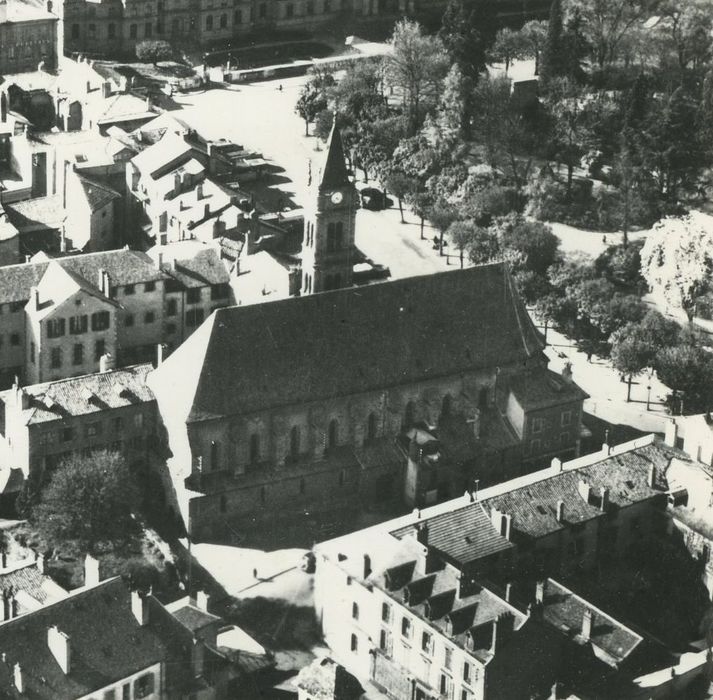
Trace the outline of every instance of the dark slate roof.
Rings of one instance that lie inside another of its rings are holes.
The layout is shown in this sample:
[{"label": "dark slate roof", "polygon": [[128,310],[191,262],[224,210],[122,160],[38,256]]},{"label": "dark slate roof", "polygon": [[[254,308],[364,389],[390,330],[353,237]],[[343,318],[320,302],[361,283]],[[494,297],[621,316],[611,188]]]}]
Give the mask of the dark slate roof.
[{"label": "dark slate roof", "polygon": [[66,217],[66,211],[63,205],[61,196],[57,195],[41,197],[4,204],[8,219],[20,232],[29,232],[37,230],[60,229],[62,224]]},{"label": "dark slate roof", "polygon": [[187,604],[175,610],[170,610],[173,617],[184,627],[192,633],[221,621],[221,618],[204,611],[191,604]]},{"label": "dark slate roof", "polygon": [[113,189],[93,178],[79,174],[78,177],[86,196],[90,208],[93,212],[102,208],[112,201],[122,196]]},{"label": "dark slate roof", "polygon": [[[483,505],[488,509],[495,509],[512,516],[512,527],[514,532],[530,537],[541,537],[561,529],[568,524],[583,522],[603,515],[600,506],[602,489],[609,489],[609,505],[607,511],[626,507],[634,503],[663,496],[665,487],[665,472],[671,459],[681,455],[662,444],[651,444],[616,455],[604,457],[596,463],[573,470],[566,470],[552,476],[483,501]],[[584,500],[579,489],[580,480],[586,482],[591,488],[591,496],[588,502]],[[564,502],[564,525],[556,520],[557,504],[560,499]],[[649,471],[652,466],[656,469],[657,479],[654,488],[648,486]]]},{"label": "dark slate roof", "polygon": [[[31,424],[66,419],[67,417],[85,415],[154,401],[154,396],[145,381],[148,373],[153,369],[151,364],[144,364],[106,372],[102,372],[24,387],[23,391],[30,395],[29,407],[24,412],[25,423]],[[0,405],[8,402],[15,389],[11,389],[0,393]]]},{"label": "dark slate roof", "polygon": [[[428,529],[428,546],[437,552],[446,560],[461,566],[469,563],[512,548],[513,544],[504,537],[494,528],[489,517],[480,503],[475,503],[459,509],[433,517],[424,522]],[[400,539],[416,532],[416,526],[409,525],[390,533]]]},{"label": "dark slate roof", "polygon": [[326,151],[326,156],[322,170],[319,176],[319,189],[322,190],[334,188],[349,184],[349,180],[347,172],[343,144],[340,129],[335,123],[330,134]]},{"label": "dark slate roof", "polygon": [[443,376],[526,361],[542,352],[542,341],[512,283],[505,264],[499,263],[356,288],[351,288],[268,303],[220,309],[155,372],[156,386],[171,386],[176,375],[184,377],[183,407],[173,398],[175,408],[191,422],[216,416],[238,414],[392,387]]},{"label": "dark slate roof", "polygon": [[[592,612],[592,627],[589,643],[606,653],[617,666],[629,656],[643,640],[641,636],[626,627],[612,617],[593,607],[582,598],[552,579],[544,581],[543,619],[562,631],[576,637],[581,635],[585,610]],[[586,640],[580,640],[583,644]]]},{"label": "dark slate roof", "polygon": [[[83,697],[159,662],[167,660],[169,650],[150,625],[140,626],[131,610],[130,591],[121,579],[116,578],[104,582],[93,588],[80,590],[60,601],[4,623],[0,627],[0,648],[5,660],[0,663],[0,697],[16,700],[31,698],[41,700]],[[47,629],[55,625],[70,638],[72,670],[66,676],[49,650],[47,642]],[[16,662],[21,665],[24,683],[24,694],[18,693],[13,682],[13,669]]]},{"label": "dark slate roof", "polygon": [[230,275],[220,257],[219,252],[212,248],[206,248],[188,259],[176,259],[172,265],[163,267],[164,272],[178,281],[186,288],[201,287],[218,284],[224,284],[230,282]]},{"label": "dark slate roof", "polygon": [[550,370],[539,369],[521,373],[512,377],[509,384],[510,388],[525,410],[547,407],[586,399],[589,395],[580,388],[577,384]]},{"label": "dark slate roof", "polygon": [[[109,274],[111,286],[121,286],[165,279],[166,275],[158,270],[150,257],[142,252],[124,249],[57,258],[56,260],[65,270],[78,275],[94,284],[98,283],[100,270],[104,270]],[[39,283],[49,264],[47,260],[0,267],[0,303],[8,303],[18,301],[27,301],[30,297],[30,289]]]}]

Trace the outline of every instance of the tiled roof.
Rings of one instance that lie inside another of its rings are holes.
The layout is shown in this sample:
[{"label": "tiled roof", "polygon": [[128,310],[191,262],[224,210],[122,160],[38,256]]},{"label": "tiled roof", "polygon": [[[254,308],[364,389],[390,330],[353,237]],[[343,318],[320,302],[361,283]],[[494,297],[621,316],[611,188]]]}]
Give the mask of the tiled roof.
[{"label": "tiled roof", "polygon": [[114,200],[120,198],[121,195],[113,189],[95,179],[78,173],[78,178],[86,195],[91,211],[94,212],[99,210]]},{"label": "tiled roof", "polygon": [[[428,529],[428,545],[450,562],[460,566],[513,548],[513,544],[497,531],[480,503],[470,505],[430,519],[424,522]],[[410,525],[396,530],[390,533],[399,539],[414,534],[417,527]]]},{"label": "tiled roof", "polygon": [[[152,364],[144,364],[106,372],[102,372],[24,387],[23,390],[31,396],[29,408],[25,412],[26,423],[38,423],[64,419],[71,416],[79,416],[154,401],[153,395],[145,382],[146,376],[152,369]],[[0,402],[7,404],[11,399],[14,388],[0,393]]]},{"label": "tiled roof", "polygon": [[[150,625],[141,626],[131,611],[130,591],[121,579],[114,578],[89,589],[81,589],[60,601],[4,623],[0,627],[0,649],[4,655],[0,666],[0,694],[5,698],[16,700],[27,698],[46,700],[83,697],[169,658],[168,647]],[[53,626],[68,636],[71,652],[71,673],[65,674],[48,648],[48,628]],[[22,670],[24,692],[20,694],[13,683],[13,669],[18,662]]]},{"label": "tiled roof", "polygon": [[504,264],[491,264],[460,270],[260,304],[220,309],[155,372],[157,384],[164,380],[172,385],[174,376],[183,376],[187,388],[175,407],[191,421],[365,392],[434,378],[526,361],[541,354],[543,343],[516,292]]},{"label": "tiled roof", "polygon": [[[111,285],[121,286],[165,279],[166,275],[159,271],[152,260],[144,252],[125,249],[63,257],[56,260],[63,268],[96,284],[101,270],[105,270],[109,274]],[[0,303],[29,300],[31,288],[38,284],[49,264],[47,260],[0,267]]]},{"label": "tiled roof", "polygon": [[[565,470],[551,477],[482,501],[486,509],[495,509],[512,516],[512,526],[514,533],[532,537],[540,537],[561,529],[568,524],[583,522],[602,515],[600,504],[602,489],[608,489],[609,510],[625,507],[634,503],[662,496],[665,483],[664,475],[669,463],[677,454],[664,445],[652,444],[620,454],[604,457],[598,462],[573,470]],[[589,502],[585,501],[580,492],[580,481],[585,481],[592,490]],[[564,524],[556,521],[557,503],[561,500],[564,504]],[[648,484],[650,468],[655,467],[657,481],[653,489]]]},{"label": "tiled roof", "polygon": [[[49,576],[41,572],[37,562],[23,562],[16,566],[5,570],[0,570],[0,591],[11,590],[15,593],[22,591],[40,604],[46,603],[51,597],[50,593],[53,589],[59,593],[59,588]],[[20,609],[21,614],[29,611]]]},{"label": "tiled roof", "polygon": [[181,158],[189,158],[193,149],[182,137],[172,134],[168,134],[155,144],[149,147],[134,157],[131,161],[142,174],[152,176],[159,173],[169,164]]},{"label": "tiled roof", "polygon": [[8,219],[20,232],[28,232],[36,230],[53,229],[59,229],[66,217],[66,212],[62,204],[62,198],[56,195],[46,197],[42,197],[4,204]]},{"label": "tiled roof", "polygon": [[581,643],[587,642],[581,636],[585,611],[589,610],[592,615],[592,623],[589,643],[601,650],[617,664],[621,662],[629,656],[643,640],[641,636],[628,628],[610,616],[595,608],[582,598],[552,579],[547,579],[544,583],[544,596],[542,606],[543,619],[566,633],[580,638]]},{"label": "tiled roof", "polygon": [[206,247],[198,252],[191,258],[174,260],[172,265],[163,267],[164,272],[178,281],[186,288],[196,288],[219,284],[224,284],[230,282],[230,276],[216,249]]},{"label": "tiled roof", "polygon": [[547,407],[586,399],[588,395],[575,383],[548,369],[539,369],[521,373],[512,377],[509,384],[510,388],[525,410]]},{"label": "tiled roof", "polygon": [[184,598],[173,604],[166,605],[166,609],[169,611],[176,621],[192,633],[219,622],[222,619],[199,608],[187,599]]},{"label": "tiled roof", "polygon": [[140,118],[150,118],[157,113],[148,107],[146,99],[140,98],[128,93],[120,93],[104,99],[99,109],[98,122],[101,123],[106,122],[129,121]]}]

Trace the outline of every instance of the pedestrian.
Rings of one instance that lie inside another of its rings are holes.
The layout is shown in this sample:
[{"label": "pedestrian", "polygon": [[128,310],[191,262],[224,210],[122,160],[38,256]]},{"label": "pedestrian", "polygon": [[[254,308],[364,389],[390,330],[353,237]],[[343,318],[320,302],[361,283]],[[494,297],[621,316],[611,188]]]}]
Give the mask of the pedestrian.
[{"label": "pedestrian", "polygon": [[592,351],[587,351],[587,362],[591,363],[592,359],[592,355],[593,355]]},{"label": "pedestrian", "polygon": [[257,581],[258,576],[258,572],[256,568],[254,568],[253,571],[253,576]]},{"label": "pedestrian", "polygon": [[281,93],[283,90],[283,85],[281,84],[280,83],[278,89]]},{"label": "pedestrian", "polygon": [[602,241],[605,245],[607,243],[607,239],[606,235],[603,235],[602,240]]}]

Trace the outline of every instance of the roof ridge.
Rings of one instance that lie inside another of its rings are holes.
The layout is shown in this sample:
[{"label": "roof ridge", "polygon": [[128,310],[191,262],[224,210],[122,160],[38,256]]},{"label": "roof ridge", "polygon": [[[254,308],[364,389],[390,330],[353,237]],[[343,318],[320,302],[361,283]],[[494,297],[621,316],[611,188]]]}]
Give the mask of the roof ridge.
[{"label": "roof ridge", "polygon": [[149,366],[153,368],[152,362],[147,362],[118,368],[111,369],[104,372],[92,372],[82,375],[78,375],[70,377],[66,377],[26,386],[20,388],[27,389],[33,387],[43,387],[47,388],[61,384],[79,381],[88,377],[105,376],[121,372],[126,372],[140,367]]}]

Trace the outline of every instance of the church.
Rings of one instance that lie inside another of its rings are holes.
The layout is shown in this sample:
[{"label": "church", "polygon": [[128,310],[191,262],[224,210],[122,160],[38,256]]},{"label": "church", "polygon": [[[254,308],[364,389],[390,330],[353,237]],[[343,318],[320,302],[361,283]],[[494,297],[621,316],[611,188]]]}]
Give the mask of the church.
[{"label": "church", "polygon": [[[466,490],[511,478],[554,458],[578,455],[584,394],[568,372],[561,376],[547,369],[543,338],[534,326],[503,262],[360,287],[348,287],[348,247],[353,239],[353,222],[343,222],[340,235],[335,213],[352,194],[348,184],[330,179],[311,221],[315,233],[312,256],[303,269],[302,286],[313,293],[273,302],[224,308],[213,313],[196,332],[147,377],[162,417],[170,454],[164,479],[170,503],[194,540],[221,538],[247,518],[354,502],[372,503],[389,497],[416,508],[463,494]],[[333,231],[330,247],[317,242],[317,230]]]}]

